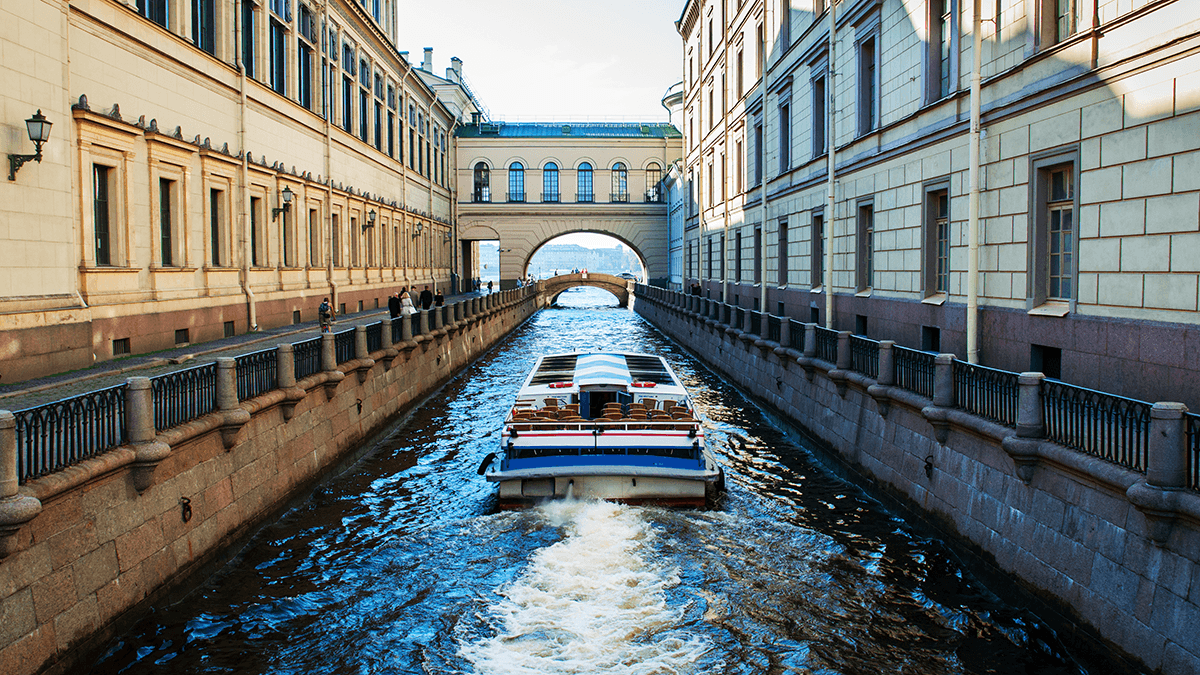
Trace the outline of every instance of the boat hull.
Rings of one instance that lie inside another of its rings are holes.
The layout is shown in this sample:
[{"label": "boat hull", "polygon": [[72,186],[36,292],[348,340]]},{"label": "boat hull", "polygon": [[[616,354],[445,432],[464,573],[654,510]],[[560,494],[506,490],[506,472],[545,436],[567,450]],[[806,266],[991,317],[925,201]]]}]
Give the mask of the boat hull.
[{"label": "boat hull", "polygon": [[595,499],[633,504],[657,504],[669,506],[703,508],[713,497],[718,480],[626,475],[597,475],[564,473],[556,476],[520,478],[499,481],[499,506],[503,509],[524,508],[545,500],[572,497],[582,499]]}]

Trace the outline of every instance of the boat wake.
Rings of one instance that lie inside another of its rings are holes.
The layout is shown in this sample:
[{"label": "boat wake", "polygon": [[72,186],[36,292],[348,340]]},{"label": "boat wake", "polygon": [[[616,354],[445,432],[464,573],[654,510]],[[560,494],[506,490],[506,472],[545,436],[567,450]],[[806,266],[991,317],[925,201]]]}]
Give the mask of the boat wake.
[{"label": "boat wake", "polygon": [[655,534],[636,509],[605,502],[569,500],[548,501],[536,511],[549,525],[565,529],[565,539],[538,551],[518,579],[496,590],[500,599],[488,609],[486,620],[495,635],[461,647],[460,654],[474,665],[476,672],[499,675],[614,672],[635,675],[696,672],[696,663],[708,648],[706,641],[677,629],[686,608],[671,608],[666,601],[666,590],[680,583],[676,571],[654,563],[650,546]]}]

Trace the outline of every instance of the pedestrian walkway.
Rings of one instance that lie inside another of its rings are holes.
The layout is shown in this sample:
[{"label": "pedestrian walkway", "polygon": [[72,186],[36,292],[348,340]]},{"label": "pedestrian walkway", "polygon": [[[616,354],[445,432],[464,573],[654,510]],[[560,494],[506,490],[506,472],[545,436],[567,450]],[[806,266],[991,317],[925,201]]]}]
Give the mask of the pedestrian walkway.
[{"label": "pedestrian walkway", "polygon": [[[134,376],[150,377],[211,362],[221,357],[230,357],[271,348],[282,343],[293,343],[318,336],[320,332],[318,322],[312,321],[272,328],[207,342],[97,363],[93,367],[43,377],[9,385],[0,385],[0,410],[17,411],[120,384]],[[355,326],[372,324],[389,318],[388,310],[365,310],[335,319],[333,331],[339,332]],[[471,297],[487,295],[486,290],[445,297],[446,305]]]}]

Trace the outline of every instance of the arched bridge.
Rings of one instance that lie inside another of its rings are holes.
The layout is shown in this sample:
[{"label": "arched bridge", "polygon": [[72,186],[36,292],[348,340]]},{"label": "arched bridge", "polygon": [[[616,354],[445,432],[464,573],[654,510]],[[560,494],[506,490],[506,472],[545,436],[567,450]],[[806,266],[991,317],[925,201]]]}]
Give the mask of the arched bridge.
[{"label": "arched bridge", "polygon": [[550,305],[554,304],[561,293],[571,288],[583,286],[590,286],[605,290],[613,294],[621,307],[627,307],[630,294],[630,286],[632,282],[624,278],[612,275],[589,272],[554,276],[541,281],[543,292]]}]

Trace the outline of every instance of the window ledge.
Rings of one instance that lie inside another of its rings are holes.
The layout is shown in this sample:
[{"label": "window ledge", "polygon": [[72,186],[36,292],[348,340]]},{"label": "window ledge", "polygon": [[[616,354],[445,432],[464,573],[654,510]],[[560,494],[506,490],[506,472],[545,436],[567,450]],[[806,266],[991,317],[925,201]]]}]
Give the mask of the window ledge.
[{"label": "window ledge", "polygon": [[1070,313],[1070,307],[1067,302],[1057,301],[1049,301],[1027,311],[1028,315],[1037,316],[1063,317]]},{"label": "window ledge", "polygon": [[861,297],[866,298],[871,296],[873,292],[873,287],[869,287],[865,289],[857,292],[854,297]]},{"label": "window ledge", "polygon": [[948,297],[947,293],[943,292],[938,292],[927,297],[922,300],[922,304],[941,306],[947,301]]},{"label": "window ledge", "polygon": [[810,289],[810,293],[815,294],[820,294],[824,291],[822,286],[816,286]]}]

